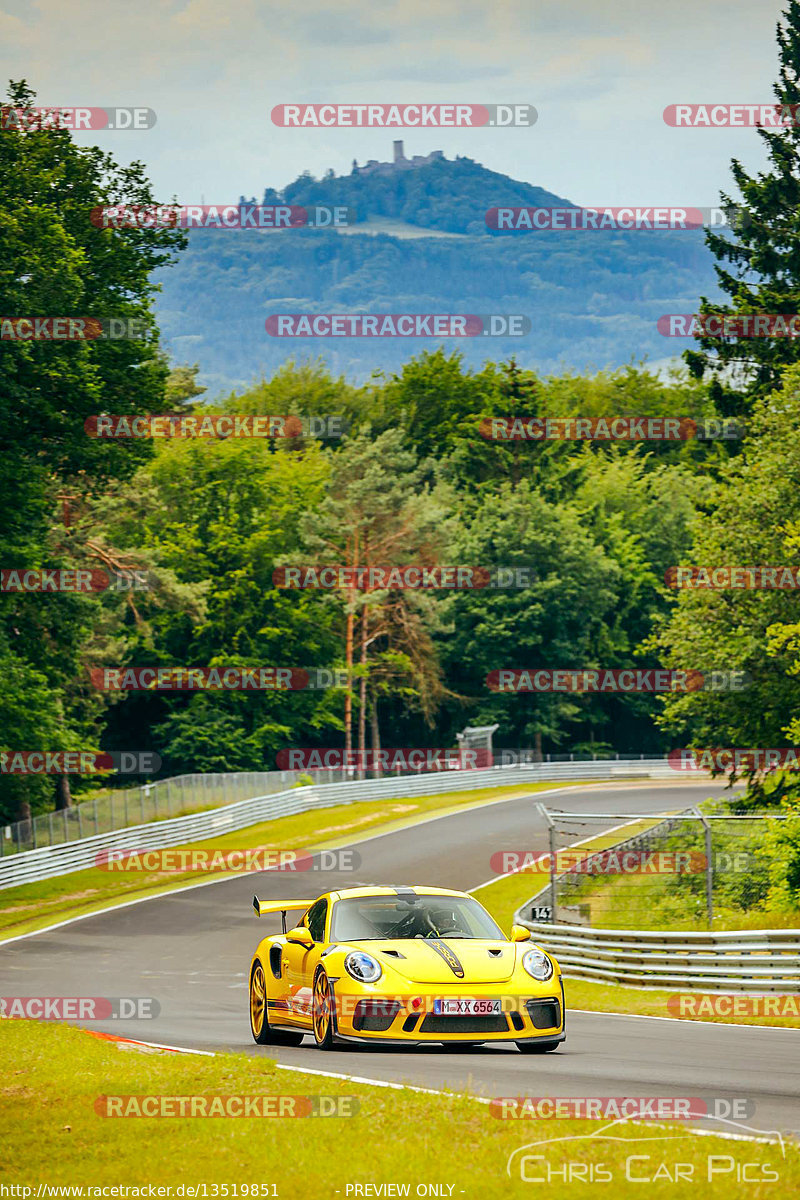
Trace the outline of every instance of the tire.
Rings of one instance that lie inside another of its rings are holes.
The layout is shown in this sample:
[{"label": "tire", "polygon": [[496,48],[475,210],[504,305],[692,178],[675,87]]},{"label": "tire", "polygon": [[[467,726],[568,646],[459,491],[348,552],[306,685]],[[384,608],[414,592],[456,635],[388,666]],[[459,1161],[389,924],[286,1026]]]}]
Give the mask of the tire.
[{"label": "tire", "polygon": [[255,960],[251,974],[249,1000],[250,1028],[255,1042],[260,1045],[284,1045],[299,1046],[303,1039],[303,1032],[287,1031],[274,1029],[269,1025],[265,976],[261,960]]},{"label": "tire", "polygon": [[330,985],[325,971],[321,968],[315,977],[313,989],[312,1012],[312,1022],[315,1041],[318,1049],[326,1051],[331,1050],[334,1044],[331,993]]},{"label": "tire", "polygon": [[525,1042],[517,1042],[516,1044],[520,1052],[524,1054],[541,1054],[553,1052],[558,1049],[561,1044],[560,1042],[543,1042],[527,1041]]}]

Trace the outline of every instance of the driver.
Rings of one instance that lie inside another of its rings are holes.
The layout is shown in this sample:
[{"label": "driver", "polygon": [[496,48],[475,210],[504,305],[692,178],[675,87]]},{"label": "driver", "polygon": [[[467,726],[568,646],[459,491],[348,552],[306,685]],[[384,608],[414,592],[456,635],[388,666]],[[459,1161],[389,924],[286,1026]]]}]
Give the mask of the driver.
[{"label": "driver", "polygon": [[452,909],[437,909],[431,911],[429,915],[431,924],[435,927],[441,937],[449,933],[463,932]]}]

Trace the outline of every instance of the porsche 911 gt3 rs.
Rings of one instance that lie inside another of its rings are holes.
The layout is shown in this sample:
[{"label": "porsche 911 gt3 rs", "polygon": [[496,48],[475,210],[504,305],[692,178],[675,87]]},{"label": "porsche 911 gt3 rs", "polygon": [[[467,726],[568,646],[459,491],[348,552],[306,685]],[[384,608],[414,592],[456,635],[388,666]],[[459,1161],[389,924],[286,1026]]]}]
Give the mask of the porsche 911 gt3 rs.
[{"label": "porsche 911 gt3 rs", "polygon": [[[356,887],[330,892],[313,899],[253,902],[257,915],[282,912],[283,932],[261,940],[251,961],[249,1001],[251,1032],[257,1044],[300,1044],[305,1034],[312,1034],[318,1048],[328,1050],[337,1043],[360,1042],[475,1044],[498,1041],[515,1042],[522,1052],[548,1052],[564,1040],[564,991],[557,960],[530,942],[530,931],[515,925],[509,940],[481,904],[468,893],[418,885]],[[304,911],[298,923],[286,932],[286,911]]]}]

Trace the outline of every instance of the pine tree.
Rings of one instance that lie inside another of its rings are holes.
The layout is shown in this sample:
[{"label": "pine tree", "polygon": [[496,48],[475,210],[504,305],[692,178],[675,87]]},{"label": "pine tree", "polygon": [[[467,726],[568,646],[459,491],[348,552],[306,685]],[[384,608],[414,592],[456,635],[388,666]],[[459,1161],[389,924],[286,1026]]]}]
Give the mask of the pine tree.
[{"label": "pine tree", "polygon": [[[788,124],[779,129],[758,128],[758,135],[767,144],[770,166],[765,173],[751,177],[736,158],[731,161],[732,175],[743,200],[737,203],[723,192],[722,205],[738,214],[732,232],[723,234],[707,231],[706,242],[721,265],[715,267],[721,290],[731,298],[728,305],[702,298],[700,309],[701,314],[795,314],[800,312],[800,2],[790,0],[777,27],[780,69],[773,92]],[[719,412],[727,416],[749,415],[755,398],[779,386],[781,373],[787,366],[800,360],[800,347],[793,337],[717,337],[702,335],[697,340],[701,349],[687,351],[684,356],[693,377],[707,377],[711,396]]]}]

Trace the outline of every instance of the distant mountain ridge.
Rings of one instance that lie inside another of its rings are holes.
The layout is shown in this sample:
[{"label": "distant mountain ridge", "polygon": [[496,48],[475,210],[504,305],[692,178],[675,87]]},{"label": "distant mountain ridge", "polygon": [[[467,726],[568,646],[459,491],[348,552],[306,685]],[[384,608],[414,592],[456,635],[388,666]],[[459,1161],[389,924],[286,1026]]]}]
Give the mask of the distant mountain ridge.
[{"label": "distant mountain ridge", "polygon": [[573,207],[572,202],[541,188],[490,170],[474,160],[461,156],[449,161],[435,151],[417,165],[413,159],[371,164],[353,170],[349,175],[337,176],[331,172],[318,181],[307,172],[281,190],[265,189],[263,204],[284,203],[300,206],[347,206],[351,222],[362,223],[375,216],[393,218],[422,227],[457,233],[487,233],[484,215],[490,208],[500,205],[519,207]]},{"label": "distant mountain ridge", "polygon": [[[470,158],[443,159],[435,155],[397,167],[388,162],[341,177],[330,172],[319,181],[306,172],[280,192],[267,187],[263,203],[347,207],[356,223],[343,230],[304,228],[280,231],[195,230],[177,265],[155,275],[163,290],[155,302],[166,348],[176,362],[200,363],[200,379],[211,394],[246,387],[263,374],[270,376],[287,360],[324,359],[332,370],[358,384],[377,371],[396,372],[412,357],[443,342],[447,350],[459,350],[470,367],[515,356],[520,365],[540,372],[587,371],[648,359],[660,362],[677,358],[692,340],[661,337],[656,322],[665,314],[695,312],[699,296],[720,297],[711,254],[698,230],[497,233],[486,228],[485,213],[495,207],[576,207],[573,203],[547,190],[487,169]],[[531,332],[522,337],[272,337],[264,328],[268,316],[291,313],[445,313],[520,314],[530,318]]]}]

